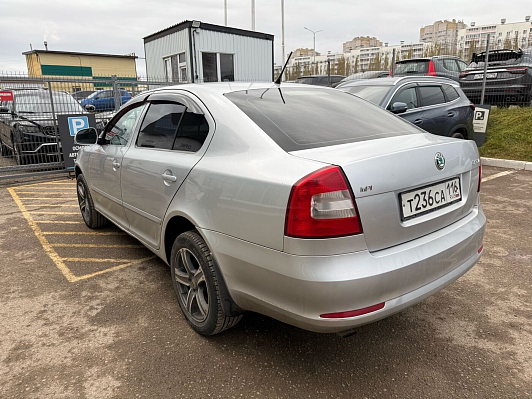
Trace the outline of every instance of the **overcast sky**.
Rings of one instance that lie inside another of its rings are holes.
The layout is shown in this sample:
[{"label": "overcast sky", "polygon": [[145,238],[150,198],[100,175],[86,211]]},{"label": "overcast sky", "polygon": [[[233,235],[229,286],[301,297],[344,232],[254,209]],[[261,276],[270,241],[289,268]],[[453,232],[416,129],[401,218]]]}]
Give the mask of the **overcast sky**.
[{"label": "overcast sky", "polygon": [[[172,1],[152,0],[69,0],[0,0],[0,71],[26,71],[25,57],[20,53],[29,50],[31,42],[34,49],[44,49],[43,41],[47,39],[49,49],[54,50],[122,54],[134,52],[140,57],[144,57],[142,37],[188,19],[223,25],[224,21],[223,0],[177,0]],[[341,51],[343,42],[361,35],[375,36],[382,41],[397,44],[403,39],[406,43],[419,41],[419,28],[440,19],[462,19],[468,24],[474,20],[477,24],[498,23],[502,17],[509,22],[524,21],[525,15],[532,15],[532,0],[513,0],[507,3],[499,0],[423,0],[329,0],[311,1],[285,0],[285,43],[287,52],[299,47],[312,47],[312,34],[304,29],[304,25],[313,30],[325,30],[317,34],[316,49],[321,53]],[[256,0],[256,30],[275,35],[275,57],[277,63],[281,61],[281,25],[280,0]],[[251,29],[251,0],[228,0],[228,25],[243,29]],[[138,59],[137,66],[139,76],[145,72],[144,59]]]}]

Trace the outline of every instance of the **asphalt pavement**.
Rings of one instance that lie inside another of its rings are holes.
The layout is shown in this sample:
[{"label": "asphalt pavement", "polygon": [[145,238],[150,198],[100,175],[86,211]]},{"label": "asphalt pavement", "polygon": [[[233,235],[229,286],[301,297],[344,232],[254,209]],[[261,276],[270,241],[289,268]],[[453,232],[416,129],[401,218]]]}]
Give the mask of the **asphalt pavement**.
[{"label": "asphalt pavement", "polygon": [[76,202],[74,181],[66,179],[0,185],[0,398],[40,397],[91,398],[125,397],[252,398],[306,397],[391,398],[526,398],[532,396],[532,173],[485,167],[480,199],[488,219],[483,258],[468,274],[424,302],[386,319],[357,329],[357,333],[349,338],[308,332],[257,314],[247,313],[236,327],[220,335],[206,338],[193,333],[181,314],[172,287],[169,268],[135,240],[113,226],[93,232],[83,224]]}]

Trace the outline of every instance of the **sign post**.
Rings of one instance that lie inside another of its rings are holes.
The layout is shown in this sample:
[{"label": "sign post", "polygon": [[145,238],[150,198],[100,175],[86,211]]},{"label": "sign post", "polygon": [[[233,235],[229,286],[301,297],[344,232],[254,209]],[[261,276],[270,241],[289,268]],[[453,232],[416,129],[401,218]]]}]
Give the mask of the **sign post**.
[{"label": "sign post", "polygon": [[91,127],[96,128],[96,120],[94,114],[86,114],[82,115],[76,114],[78,115],[58,115],[58,123],[61,142],[61,148],[66,169],[73,169],[75,164],[74,163],[77,156],[77,153],[80,147],[74,143],[74,137],[78,131]]},{"label": "sign post", "polygon": [[489,115],[491,109],[491,105],[476,105],[474,110],[473,127],[474,132],[473,134],[473,138],[477,145],[479,147],[483,145],[485,141],[488,121]]}]

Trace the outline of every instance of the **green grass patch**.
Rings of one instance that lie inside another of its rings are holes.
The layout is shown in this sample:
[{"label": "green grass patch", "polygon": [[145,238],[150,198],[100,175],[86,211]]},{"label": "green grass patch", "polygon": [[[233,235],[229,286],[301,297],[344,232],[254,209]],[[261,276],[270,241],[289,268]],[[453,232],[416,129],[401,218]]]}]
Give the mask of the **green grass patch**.
[{"label": "green grass patch", "polygon": [[490,113],[485,144],[479,148],[480,155],[485,157],[526,161],[532,161],[532,107],[521,107],[513,109],[503,108],[492,109]]}]

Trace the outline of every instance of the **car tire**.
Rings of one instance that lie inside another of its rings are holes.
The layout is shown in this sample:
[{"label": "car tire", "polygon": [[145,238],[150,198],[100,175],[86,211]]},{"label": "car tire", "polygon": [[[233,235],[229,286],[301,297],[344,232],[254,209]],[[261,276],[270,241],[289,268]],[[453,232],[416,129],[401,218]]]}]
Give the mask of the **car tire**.
[{"label": "car tire", "polygon": [[170,262],[173,287],[183,314],[191,327],[199,334],[208,336],[217,334],[234,326],[241,320],[242,315],[227,317],[223,311],[219,284],[220,280],[215,267],[211,252],[202,237],[196,231],[189,231],[179,235],[174,242],[172,248]]},{"label": "car tire", "polygon": [[21,150],[19,145],[15,143],[13,145],[13,155],[16,161],[16,164],[19,165],[25,165],[27,164],[27,160],[26,156],[22,155],[21,154]]},{"label": "car tire", "polygon": [[93,200],[85,180],[83,174],[79,174],[77,178],[77,185],[76,183],[78,202],[83,219],[85,223],[89,228],[94,229],[105,226],[110,223],[107,218],[106,218],[95,209]]},{"label": "car tire", "polygon": [[450,136],[453,138],[462,139],[464,139],[464,136],[460,133],[454,133]]},{"label": "car tire", "polygon": [[6,156],[8,155],[8,151],[7,147],[6,147],[0,137],[0,152],[1,156]]}]

